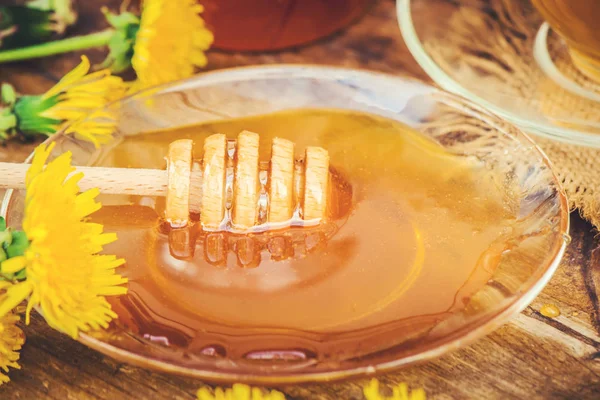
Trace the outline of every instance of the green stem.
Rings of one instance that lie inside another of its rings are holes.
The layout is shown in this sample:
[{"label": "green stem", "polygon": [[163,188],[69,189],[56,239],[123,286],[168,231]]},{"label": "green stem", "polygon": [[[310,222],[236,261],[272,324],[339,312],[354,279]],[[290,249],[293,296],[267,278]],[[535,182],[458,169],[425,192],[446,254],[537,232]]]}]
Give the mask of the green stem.
[{"label": "green stem", "polygon": [[37,58],[79,50],[89,49],[89,48],[106,46],[114,33],[114,29],[109,29],[84,36],[80,36],[51,42],[41,44],[27,47],[4,51],[0,51],[0,63],[5,63],[15,61]]}]

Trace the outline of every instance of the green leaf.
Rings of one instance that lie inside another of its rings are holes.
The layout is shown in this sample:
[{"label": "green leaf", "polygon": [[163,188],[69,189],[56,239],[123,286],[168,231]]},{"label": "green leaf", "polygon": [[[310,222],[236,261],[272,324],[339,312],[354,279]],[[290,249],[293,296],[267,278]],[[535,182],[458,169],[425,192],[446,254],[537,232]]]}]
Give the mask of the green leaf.
[{"label": "green leaf", "polygon": [[17,130],[27,137],[30,137],[39,134],[50,135],[54,134],[62,121],[52,118],[42,117],[41,114],[57,104],[59,101],[58,95],[47,98],[39,95],[33,96],[22,96],[17,99],[14,108],[14,113],[18,121],[17,126]]},{"label": "green leaf", "polygon": [[24,268],[15,274],[14,275],[14,279],[20,280],[24,280],[27,276],[27,270],[28,269]]},{"label": "green leaf", "polygon": [[0,263],[1,263],[6,260],[8,259],[8,257],[5,251],[1,248],[0,249]]},{"label": "green leaf", "polygon": [[16,133],[16,128],[18,123],[16,115],[14,113],[14,104],[16,101],[17,95],[12,85],[4,83],[0,87],[0,100],[2,104],[0,106],[0,141],[8,139]]},{"label": "green leaf", "polygon": [[73,25],[77,20],[77,14],[74,9],[72,0],[31,0],[24,5],[29,8],[35,8],[46,11],[50,11],[53,15],[53,19],[62,25],[67,26]]},{"label": "green leaf", "polygon": [[27,249],[28,245],[22,246],[21,246],[13,244],[6,248],[6,253],[8,257],[8,258],[12,258],[17,257],[24,255],[26,249]]},{"label": "green leaf", "polygon": [[140,22],[139,17],[132,13],[128,12],[124,12],[117,14],[112,13],[105,8],[103,8],[102,11],[109,24],[117,30],[123,30],[127,29],[131,25],[135,25],[139,26]]},{"label": "green leaf", "polygon": [[29,246],[29,241],[24,231],[14,231],[12,234],[12,243],[6,248],[6,252],[9,258],[20,256],[24,255],[25,251]]},{"label": "green leaf", "polygon": [[133,50],[137,33],[139,29],[140,21],[138,17],[133,14],[128,12],[124,12],[120,14],[113,14],[104,9],[105,16],[110,25],[114,27],[115,31],[108,42],[109,54],[102,64],[102,68],[110,68],[113,73],[120,73],[125,71],[131,67],[131,60],[133,56]]},{"label": "green leaf", "polygon": [[17,97],[16,94],[15,90],[13,86],[7,83],[3,83],[0,88],[0,93],[1,99],[3,104],[10,106],[14,105],[15,102]]},{"label": "green leaf", "polygon": [[0,216],[0,231],[5,231],[7,227],[6,221],[5,218],[4,218]]},{"label": "green leaf", "polygon": [[4,115],[4,113],[0,113],[0,138],[7,139],[12,136],[16,133],[16,127],[18,122],[16,117],[14,114]]},{"label": "green leaf", "polygon": [[16,48],[38,43],[44,40],[50,39],[56,31],[56,22],[52,20],[52,13],[44,10],[30,8],[23,6],[5,6],[0,8],[0,30],[5,32],[1,44],[3,48]]},{"label": "green leaf", "polygon": [[11,229],[6,229],[8,230],[0,231],[0,247],[4,249],[5,249],[10,245],[12,244],[12,234]]}]

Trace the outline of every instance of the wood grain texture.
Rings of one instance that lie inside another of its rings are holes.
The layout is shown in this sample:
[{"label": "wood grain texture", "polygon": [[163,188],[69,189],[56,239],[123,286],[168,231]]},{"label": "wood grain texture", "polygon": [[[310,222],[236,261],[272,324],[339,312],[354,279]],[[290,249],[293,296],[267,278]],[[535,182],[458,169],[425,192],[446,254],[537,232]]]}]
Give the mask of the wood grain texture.
[{"label": "wood grain texture", "polygon": [[[572,229],[573,240],[558,271],[545,289],[525,311],[495,332],[465,348],[436,360],[381,376],[382,385],[405,381],[412,386],[424,387],[430,399],[600,399],[600,311],[599,304],[600,282],[600,241],[590,225],[573,214]],[[41,318],[36,316],[26,329],[27,341],[22,352],[21,370],[11,371],[12,382],[0,388],[1,399],[194,399],[196,390],[204,382],[149,371],[119,363],[94,351],[47,327]],[[208,56],[211,69],[253,64],[294,63],[330,64],[369,69],[427,79],[408,53],[402,41],[396,20],[394,0],[380,0],[361,21],[340,34],[301,49],[269,54],[233,54],[214,51]],[[19,91],[29,93],[41,93],[49,87],[65,72],[77,64],[79,54],[0,67],[0,79],[15,84]],[[280,389],[291,399],[356,400],[363,398],[361,388],[368,380],[364,379],[346,382],[285,387]],[[81,21],[73,32],[87,32],[105,26],[100,11],[100,4],[118,9],[120,1],[80,0]],[[34,145],[24,145],[14,142],[0,149],[0,161],[18,161],[24,159]],[[550,320],[539,313],[541,306],[548,303],[558,306],[562,315]],[[103,57],[100,51],[87,52],[96,63]]]}]

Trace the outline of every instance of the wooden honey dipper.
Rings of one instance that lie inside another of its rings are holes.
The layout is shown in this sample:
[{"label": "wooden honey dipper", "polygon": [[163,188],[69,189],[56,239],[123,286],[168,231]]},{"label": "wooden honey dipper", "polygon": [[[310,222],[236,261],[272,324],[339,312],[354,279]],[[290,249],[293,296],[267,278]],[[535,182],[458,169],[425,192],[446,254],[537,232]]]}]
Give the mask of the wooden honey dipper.
[{"label": "wooden honey dipper", "polygon": [[[225,134],[214,134],[205,139],[203,160],[201,169],[193,160],[193,141],[188,139],[174,141],[169,146],[166,170],[94,167],[76,167],[77,172],[82,172],[84,176],[79,184],[81,191],[97,187],[101,193],[126,195],[167,196],[165,218],[173,227],[184,227],[189,223],[190,212],[199,213],[203,228],[217,231],[228,218],[237,231],[251,228],[259,223],[260,182],[259,155],[259,135],[245,130],[239,134],[234,152],[230,151]],[[319,147],[306,147],[304,165],[299,167],[294,158],[294,142],[276,137],[272,142],[269,172],[268,203],[266,221],[277,227],[296,216],[306,221],[318,222],[325,217],[329,193],[329,156],[327,151]],[[25,177],[29,164],[0,163],[0,189],[25,189]],[[228,176],[227,170],[234,169],[233,183]],[[232,201],[231,206],[227,205],[228,196]]]}]

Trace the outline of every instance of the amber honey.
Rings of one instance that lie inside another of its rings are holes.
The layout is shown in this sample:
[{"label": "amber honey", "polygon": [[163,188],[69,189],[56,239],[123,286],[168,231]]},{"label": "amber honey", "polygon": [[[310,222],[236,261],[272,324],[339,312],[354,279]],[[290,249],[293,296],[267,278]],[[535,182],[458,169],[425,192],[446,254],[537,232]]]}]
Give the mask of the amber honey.
[{"label": "amber honey", "polygon": [[[187,347],[202,347],[209,333],[224,347],[248,332],[258,329],[264,334],[283,335],[280,344],[285,347],[285,334],[296,332],[332,332],[358,330],[398,321],[423,321],[423,317],[442,318],[462,308],[471,295],[488,281],[503,249],[501,238],[508,232],[514,217],[503,205],[501,195],[494,186],[488,184],[487,171],[477,160],[447,152],[442,147],[400,123],[372,115],[332,110],[298,110],[242,119],[228,120],[126,138],[101,161],[105,166],[163,168],[169,142],[182,138],[192,138],[197,144],[216,131],[234,137],[245,128],[261,134],[261,159],[268,160],[271,140],[276,136],[295,141],[299,158],[306,146],[321,146],[329,151],[331,165],[346,183],[336,191],[350,206],[348,211],[327,221],[330,230],[323,234],[297,227],[280,231],[239,236],[227,240],[254,239],[268,243],[250,256],[259,260],[246,269],[239,264],[239,247],[228,248],[225,261],[218,265],[213,262],[216,238],[199,233],[192,257],[176,257],[169,248],[169,231],[161,221],[165,199],[103,196],[104,208],[92,218],[118,234],[118,240],[105,249],[127,260],[119,272],[129,278],[129,294],[111,300],[122,324],[150,341]],[[286,241],[289,254],[284,257],[279,249]],[[202,146],[197,145],[195,150],[200,158]],[[298,340],[290,336],[289,346]]]},{"label": "amber honey", "polygon": [[372,0],[208,0],[204,0],[200,3],[205,7],[204,16],[208,26],[215,34],[215,47],[228,50],[275,50],[307,43],[331,34],[353,22],[365,12]]}]

